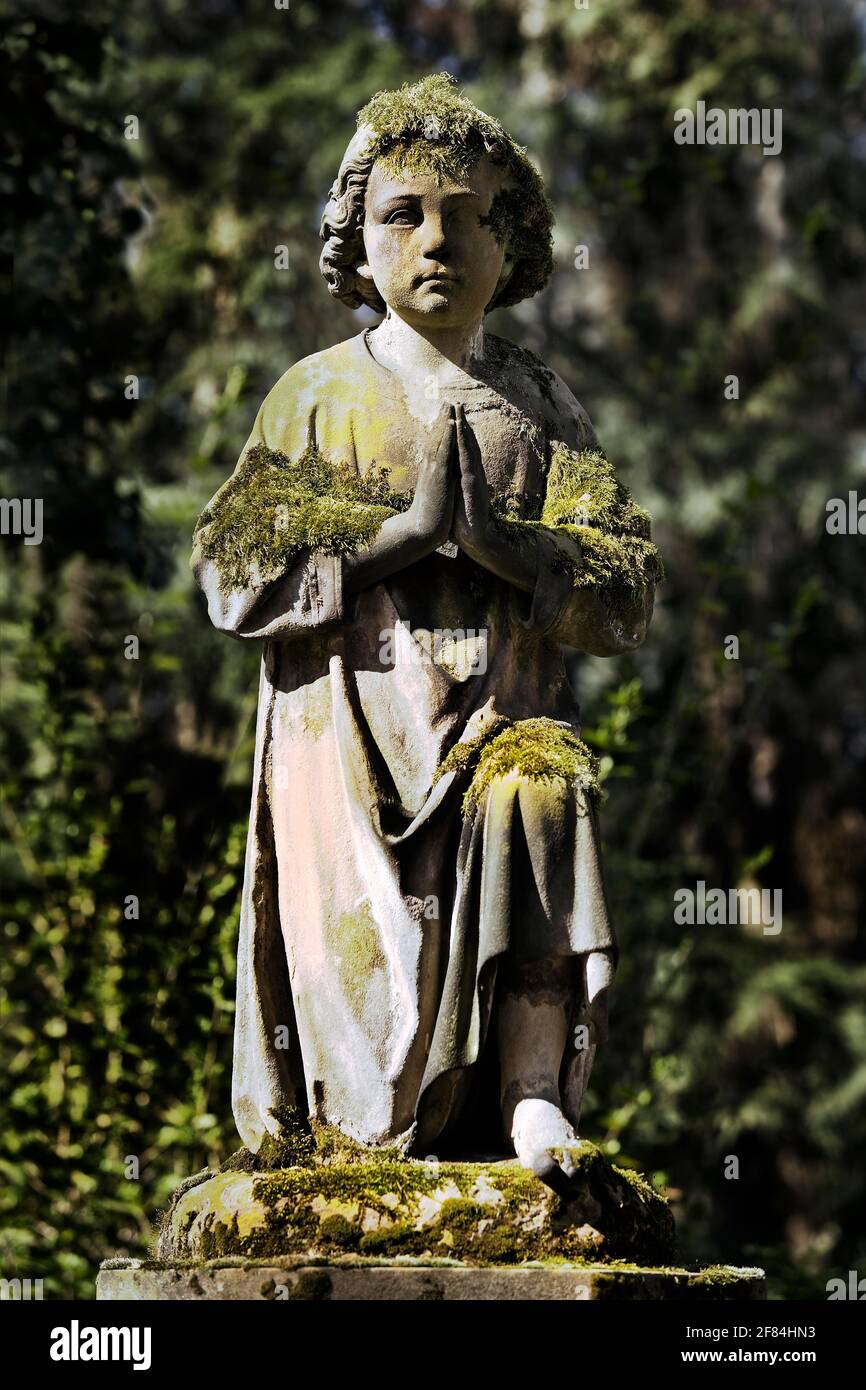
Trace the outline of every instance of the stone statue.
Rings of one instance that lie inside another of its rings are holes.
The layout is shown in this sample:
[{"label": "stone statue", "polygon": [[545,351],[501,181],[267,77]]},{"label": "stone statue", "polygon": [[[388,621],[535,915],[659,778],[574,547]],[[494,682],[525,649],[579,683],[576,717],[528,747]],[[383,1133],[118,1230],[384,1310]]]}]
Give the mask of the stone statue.
[{"label": "stone statue", "polygon": [[321,268],[331,294],[352,309],[366,304],[384,315],[380,324],[290,367],[263,402],[237,468],[197,524],[193,565],[217,629],[263,648],[251,814],[239,943],[233,1105],[242,1140],[255,1153],[289,1108],[327,1124],[365,1147],[390,1146],[406,1155],[509,1152],[552,1187],[569,1179],[581,1104],[605,1021],[617,950],[605,902],[596,814],[598,763],[579,736],[578,708],[565,671],[561,643],[601,657],[632,651],[646,635],[660,568],[646,515],[617,480],[584,410],[558,376],[529,351],[484,331],[485,314],[538,293],[552,273],[551,213],[538,172],[506,132],[441,75],[374,97],[362,111],[323,215]]},{"label": "stone statue", "polygon": [[441,75],[373,98],[363,111],[324,212],[322,270],[332,294],[351,307],[372,306],[383,322],[288,369],[262,404],[237,468],[197,524],[193,566],[217,628],[263,648],[251,814],[239,943],[233,1105],[244,1149],[183,1181],[162,1218],[156,1260],[107,1260],[96,1287],[99,1299],[553,1299],[763,1297],[762,1270],[676,1268],[674,1217],[664,1197],[636,1172],[614,1167],[595,1145],[577,1137],[580,1108],[605,1020],[617,949],[605,902],[597,831],[598,762],[581,738],[560,644],[605,657],[636,648],[647,630],[660,568],[646,516],[615,477],[584,411],[560,379],[530,352],[483,331],[485,312],[539,292],[551,273],[551,214],[538,173],[506,133]]}]

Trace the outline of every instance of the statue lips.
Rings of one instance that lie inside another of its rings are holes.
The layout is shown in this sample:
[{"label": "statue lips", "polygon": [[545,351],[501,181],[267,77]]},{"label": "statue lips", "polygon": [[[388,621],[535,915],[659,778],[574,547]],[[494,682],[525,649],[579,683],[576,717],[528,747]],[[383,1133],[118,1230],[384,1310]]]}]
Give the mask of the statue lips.
[{"label": "statue lips", "polygon": [[417,282],[418,284],[447,285],[457,285],[459,282],[459,278],[451,273],[443,271],[435,271],[419,276]]},{"label": "statue lips", "polygon": [[423,298],[425,291],[429,291],[429,297],[426,301],[431,308],[435,307],[437,303],[440,308],[447,308],[453,303],[460,287],[460,278],[448,272],[442,271],[435,271],[420,276],[416,284],[416,292]]}]

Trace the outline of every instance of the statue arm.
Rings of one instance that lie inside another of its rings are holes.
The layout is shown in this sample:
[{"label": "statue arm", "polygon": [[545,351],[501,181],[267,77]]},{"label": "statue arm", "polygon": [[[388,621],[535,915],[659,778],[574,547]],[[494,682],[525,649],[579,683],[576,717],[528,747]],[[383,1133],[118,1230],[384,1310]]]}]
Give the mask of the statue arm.
[{"label": "statue arm", "polygon": [[647,633],[654,607],[655,581],[651,576],[624,591],[618,591],[614,603],[609,587],[601,583],[577,583],[586,562],[579,541],[558,528],[541,526],[535,529],[537,569],[526,625],[540,630],[550,639],[599,657],[620,655],[641,645]]},{"label": "statue arm", "polygon": [[193,573],[207,600],[210,619],[218,630],[239,639],[286,639],[307,633],[311,630],[338,624],[344,620],[346,600],[343,581],[343,556],[306,551],[279,577],[261,583],[254,575],[247,584],[226,586],[215,562],[203,556],[200,535],[190,557]]},{"label": "statue arm", "polygon": [[472,559],[529,597],[525,625],[561,643],[598,656],[613,656],[635,649],[644,639],[652,615],[656,577],[662,571],[649,536],[649,519],[619,483],[598,444],[588,417],[557,377],[556,382],[563,401],[561,439],[552,439],[546,493],[540,521],[514,520],[497,515],[490,503],[479,447],[458,407],[458,438],[462,483],[455,520],[455,540]]},{"label": "statue arm", "polygon": [[[355,594],[431,553],[448,538],[455,488],[453,410],[444,405],[434,425],[409,510],[388,513],[390,502],[377,496],[347,497],[344,490],[332,495],[327,463],[316,452],[299,454],[293,477],[285,455],[274,456],[267,446],[263,417],[268,405],[265,401],[234,472],[204,510],[196,527],[191,565],[197,581],[207,598],[209,615],[217,629],[242,640],[285,639],[348,620]],[[319,544],[299,544],[314,535]]]},{"label": "statue arm", "polygon": [[[241,640],[283,639],[342,622],[345,615],[344,556],[305,549],[279,572],[263,574],[254,562],[248,565],[249,574],[242,578],[238,568],[220,562],[209,543],[213,532],[215,511],[233,490],[237,493],[243,485],[244,471],[250,476],[247,455],[254,446],[265,443],[264,418],[267,400],[258,412],[253,428],[233,473],[212,498],[196,526],[190,563],[195,579],[207,599],[209,617],[218,630]],[[251,508],[250,525],[258,520]]]},{"label": "statue arm", "polygon": [[474,559],[529,596],[524,626],[540,631],[553,640],[597,656],[614,656],[637,648],[645,638],[653,611],[655,584],[651,577],[612,604],[603,584],[575,584],[586,563],[579,543],[564,528],[522,523],[493,523],[484,544],[474,549]]},{"label": "statue arm", "polygon": [[649,515],[633,502],[629,491],[622,485],[601,448],[589,416],[560,377],[550,371],[550,384],[555,410],[549,429],[548,471],[540,524],[536,528],[538,562],[528,622],[556,641],[596,656],[614,656],[633,650],[643,642],[652,618],[656,583],[663,573],[661,563],[651,540]]},{"label": "statue arm", "polygon": [[372,542],[357,551],[346,554],[305,550],[280,576],[264,582],[255,576],[243,584],[234,583],[227,587],[216,563],[202,554],[207,530],[198,533],[190,561],[196,580],[207,598],[209,615],[216,629],[239,639],[287,639],[347,621],[353,609],[356,593],[428,554],[432,547],[427,537],[419,534],[405,513],[386,518]]}]

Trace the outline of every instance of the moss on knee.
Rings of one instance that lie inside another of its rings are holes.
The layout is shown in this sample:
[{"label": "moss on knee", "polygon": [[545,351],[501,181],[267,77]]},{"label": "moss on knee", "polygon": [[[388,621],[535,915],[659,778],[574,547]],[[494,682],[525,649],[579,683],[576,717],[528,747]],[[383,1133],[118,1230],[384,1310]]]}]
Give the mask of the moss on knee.
[{"label": "moss on knee", "polygon": [[599,760],[587,745],[571,730],[546,717],[512,722],[502,717],[479,737],[456,745],[438,767],[434,781],[449,772],[462,772],[472,769],[472,777],[463,799],[464,813],[470,813],[477,806],[494,781],[514,775],[537,781],[559,780],[577,784],[589,797],[600,795]]}]

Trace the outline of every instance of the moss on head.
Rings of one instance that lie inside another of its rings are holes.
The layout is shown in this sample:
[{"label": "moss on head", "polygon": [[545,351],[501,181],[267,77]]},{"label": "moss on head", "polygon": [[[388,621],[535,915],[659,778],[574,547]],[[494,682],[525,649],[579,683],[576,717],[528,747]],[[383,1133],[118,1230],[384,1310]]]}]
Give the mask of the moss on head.
[{"label": "moss on head", "polygon": [[486,222],[515,265],[487,309],[515,304],[537,293],[545,285],[553,269],[551,229],[554,217],[539,173],[526,154],[497,121],[479,109],[460,92],[454,78],[442,72],[392,91],[379,91],[358,114],[358,133],[347,150],[322,220],[321,235],[326,244],[319,263],[333,295],[354,308],[364,302],[383,312],[385,307],[374,284],[357,275],[356,268],[363,256],[362,234],[366,183],[374,163],[379,160],[392,172],[434,173],[439,179],[452,178],[463,182],[485,155],[503,170],[504,186],[494,197]]},{"label": "moss on head", "polygon": [[368,147],[371,158],[382,160],[390,170],[406,168],[414,172],[431,172],[442,178],[465,179],[485,153],[503,165],[526,158],[524,154],[498,122],[479,109],[460,92],[454,78],[441,72],[395,90],[378,92],[358,114],[358,128],[370,127],[374,133]]}]

